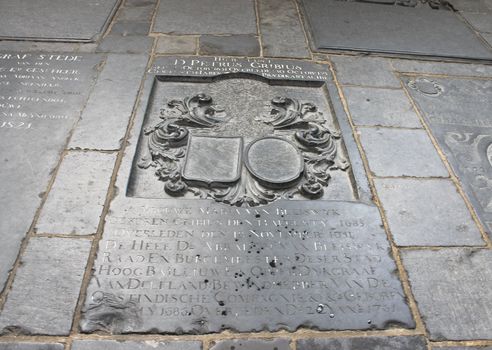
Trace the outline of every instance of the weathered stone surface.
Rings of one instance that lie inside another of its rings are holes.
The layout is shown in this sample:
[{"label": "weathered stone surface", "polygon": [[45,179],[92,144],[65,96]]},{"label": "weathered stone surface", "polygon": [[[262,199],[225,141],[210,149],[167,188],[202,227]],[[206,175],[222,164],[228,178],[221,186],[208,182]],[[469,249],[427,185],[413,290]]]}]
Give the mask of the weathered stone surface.
[{"label": "weathered stone surface", "polygon": [[361,135],[361,141],[369,162],[369,166],[376,176],[392,176],[447,177],[449,175],[441,160],[428,135],[424,130],[393,129],[387,128],[363,128],[359,128]]},{"label": "weathered stone surface", "polygon": [[421,128],[422,126],[411,104],[403,90],[367,88],[359,87],[344,87],[344,91],[348,104],[352,119],[356,125],[390,126],[414,128]]},{"label": "weathered stone surface", "polygon": [[307,47],[306,40],[295,2],[290,0],[286,1],[280,0],[262,0],[258,2],[259,12],[260,29],[263,47],[263,52],[265,56],[274,57],[285,57],[306,58],[311,56]]},{"label": "weathered stone surface", "polygon": [[446,350],[492,350],[492,347],[488,346],[484,346],[486,347],[433,347],[433,349]]},{"label": "weathered stone surface", "polygon": [[[484,77],[485,76],[492,76],[492,66],[488,65],[454,63],[444,62],[439,62],[419,61],[399,59],[392,59],[391,63],[395,70],[401,72],[424,73],[429,73],[447,75],[456,75]],[[484,38],[487,34],[483,34]]]},{"label": "weathered stone surface", "polygon": [[47,200],[43,207],[36,226],[36,232],[41,233],[72,234],[95,234],[97,229],[108,189],[116,157],[116,154],[111,154],[95,152],[69,152],[63,160],[61,166]]},{"label": "weathered stone surface", "polygon": [[258,340],[238,339],[236,340],[226,340],[218,341],[209,349],[212,350],[270,350],[290,350],[289,340],[287,339]]},{"label": "weathered stone surface", "polygon": [[130,119],[148,59],[146,55],[119,55],[115,54],[109,56],[98,81],[92,92],[91,96],[71,139],[69,146],[73,148],[107,150],[114,150],[119,149]]},{"label": "weathered stone surface", "polygon": [[413,7],[396,5],[378,4],[371,2],[324,0],[302,0],[301,3],[311,30],[312,41],[315,50],[335,49],[430,56],[484,59],[492,59],[492,51],[485,47],[472,30],[452,11],[445,9],[436,10],[427,5]]},{"label": "weathered stone surface", "polygon": [[29,243],[24,253],[11,290],[8,294],[6,302],[0,315],[0,334],[10,333],[54,335],[68,335],[71,329],[73,314],[78,298],[83,276],[91,246],[91,241],[59,238],[32,238]]},{"label": "weathered stone surface", "polygon": [[0,41],[0,50],[4,51],[27,52],[77,52],[80,46],[80,43],[71,43],[49,42],[23,41],[14,41],[6,40],[4,41]]},{"label": "weathered stone surface", "polygon": [[463,17],[474,27],[477,31],[487,33],[492,33],[492,12],[490,13],[476,13],[464,12],[460,12]]},{"label": "weathered stone surface", "polygon": [[482,36],[487,42],[491,47],[492,45],[492,34],[482,34]]},{"label": "weathered stone surface", "polygon": [[123,21],[150,21],[154,10],[154,6],[152,4],[147,6],[131,7],[125,7],[120,10],[118,14],[118,20]]},{"label": "weathered stone surface", "polygon": [[183,341],[161,342],[151,340],[139,342],[133,341],[98,340],[74,340],[71,350],[202,350],[201,342],[197,341]]},{"label": "weathered stone surface", "polygon": [[118,35],[108,35],[102,40],[96,50],[96,52],[120,53],[125,54],[137,54],[148,53],[152,48],[153,42],[153,38],[149,37],[135,36],[131,36],[125,37]]},{"label": "weathered stone surface", "polygon": [[201,54],[208,55],[214,55],[259,56],[260,54],[260,48],[257,36],[251,35],[239,35],[225,36],[203,35],[199,38],[200,46],[199,50]]},{"label": "weathered stone surface", "polygon": [[492,250],[453,248],[454,249],[404,251],[401,253],[404,266],[407,271],[411,288],[431,340],[457,340],[492,339],[490,328],[492,321],[492,291],[489,284],[492,279],[492,270],[490,262],[492,258]]},{"label": "weathered stone surface", "polygon": [[145,36],[149,33],[150,25],[150,21],[119,21],[114,23],[111,29],[111,35],[132,36]]},{"label": "weathered stone surface", "polygon": [[86,41],[95,39],[103,32],[118,4],[119,0],[91,0],[82,2],[75,0],[39,0],[35,1],[25,0],[4,0],[2,4],[2,10],[0,14],[0,21],[2,25],[0,29],[0,37],[61,40],[68,41]]},{"label": "weathered stone surface", "polygon": [[380,87],[401,87],[401,84],[391,70],[389,60],[383,58],[330,56],[331,61],[335,64],[336,74],[339,81],[342,85],[356,85]]},{"label": "weathered stone surface", "polygon": [[425,338],[418,336],[402,336],[398,337],[359,337],[345,338],[323,339],[303,339],[297,341],[297,350],[303,350],[375,350],[426,350],[427,348]]},{"label": "weathered stone surface", "polygon": [[455,9],[460,11],[477,12],[485,12],[492,11],[492,0],[477,0],[473,1],[467,0],[449,0],[449,1]]},{"label": "weathered stone surface", "polygon": [[152,32],[180,34],[257,34],[255,9],[253,0],[202,0],[198,2],[193,0],[164,0],[159,3],[158,11]]},{"label": "weathered stone surface", "polygon": [[[108,216],[85,306],[81,327],[84,332],[102,331],[116,333],[140,332],[206,333],[228,328],[243,331],[276,330],[283,328],[293,330],[302,325],[319,329],[357,329],[386,328],[396,324],[403,328],[414,326],[400,283],[394,272],[396,267],[390,256],[390,249],[376,207],[349,202],[291,201],[276,202],[256,210],[221,206],[208,201],[179,201],[139,200],[134,198]],[[129,263],[135,255],[143,254],[146,261]],[[203,223],[202,229],[193,224]]]},{"label": "weathered stone surface", "polygon": [[0,189],[0,290],[3,289],[4,283],[18,252],[22,240],[30,226],[41,200],[39,196],[46,190],[52,171],[58,163],[60,154],[63,149],[70,131],[78,119],[96,74],[95,67],[102,58],[98,55],[32,53],[0,53],[0,113],[2,117],[0,124],[0,159],[3,167],[0,173],[0,183],[7,184]]},{"label": "weathered stone surface", "polygon": [[388,220],[391,232],[397,245],[404,246],[449,246],[472,245],[485,245],[478,229],[455,186],[450,180],[444,179],[375,179],[376,187]]},{"label": "weathered stone surface", "polygon": [[156,53],[177,54],[195,54],[197,49],[197,37],[191,36],[160,36],[158,39],[157,44],[155,49]]},{"label": "weathered stone surface", "polygon": [[10,343],[8,342],[0,342],[0,350],[64,350],[64,344],[54,343],[40,343],[14,342]]},{"label": "weathered stone surface", "polygon": [[492,226],[492,211],[490,197],[492,190],[492,170],[491,166],[492,142],[492,121],[490,117],[490,110],[492,110],[492,80],[475,80],[454,78],[446,79],[432,79],[421,77],[405,78],[405,83],[409,91],[421,110],[440,146],[446,155],[454,171],[460,179],[467,194],[483,224],[490,233]]}]

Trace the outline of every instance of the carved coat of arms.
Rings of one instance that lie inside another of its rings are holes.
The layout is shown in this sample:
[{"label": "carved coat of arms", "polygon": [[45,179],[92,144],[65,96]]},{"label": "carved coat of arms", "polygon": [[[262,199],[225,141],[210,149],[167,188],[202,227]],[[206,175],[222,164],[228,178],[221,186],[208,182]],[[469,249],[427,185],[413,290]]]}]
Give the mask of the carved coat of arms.
[{"label": "carved coat of arms", "polygon": [[336,170],[344,170],[348,168],[348,163],[339,150],[338,141],[341,134],[328,128],[322,114],[314,104],[301,102],[293,98],[285,97],[276,97],[269,101],[265,114],[256,118],[280,133],[249,140],[241,136],[233,137],[223,137],[216,131],[228,121],[226,109],[215,104],[211,96],[204,93],[182,99],[169,101],[161,111],[159,123],[144,130],[145,135],[142,156],[138,163],[138,167],[146,169],[153,167],[157,178],[164,183],[164,190],[168,195],[176,197],[191,193],[201,198],[210,198],[216,201],[238,206],[253,206],[266,204],[280,198],[291,198],[298,196],[312,199],[321,197],[331,178],[330,172]]}]

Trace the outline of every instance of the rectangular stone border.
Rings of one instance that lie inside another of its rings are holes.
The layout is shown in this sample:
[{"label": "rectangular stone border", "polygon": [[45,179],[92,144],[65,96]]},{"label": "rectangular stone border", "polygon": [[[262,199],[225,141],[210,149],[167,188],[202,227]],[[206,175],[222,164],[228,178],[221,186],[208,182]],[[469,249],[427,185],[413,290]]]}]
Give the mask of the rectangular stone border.
[{"label": "rectangular stone border", "polygon": [[[148,107],[154,93],[154,88],[159,76],[170,78],[174,80],[200,77],[207,78],[213,78],[225,74],[255,74],[273,81],[283,81],[302,82],[306,81],[323,82],[329,95],[327,99],[335,118],[335,122],[340,129],[344,143],[345,149],[351,165],[351,180],[356,200],[373,205],[371,192],[361,156],[347,115],[345,111],[336,85],[328,64],[313,63],[297,60],[261,58],[245,58],[182,56],[157,56],[148,70],[141,93],[140,98],[137,102],[136,113],[129,140],[130,148],[127,148],[119,173],[121,174],[117,181],[117,187],[126,193],[131,176],[132,161],[136,161],[135,156],[138,149],[138,143],[142,127],[148,112]],[[311,76],[307,79],[292,74],[288,78],[284,75],[280,78],[275,77],[273,70],[267,72],[251,73],[244,67],[239,68],[233,67],[226,71],[203,75],[191,70],[181,70],[175,67],[163,71],[162,69],[167,64],[179,59],[186,60],[197,60],[210,63],[219,60],[224,63],[231,62],[246,64],[253,62],[260,62],[281,65],[294,65],[301,66],[304,71],[316,72],[326,74],[326,79],[319,76]]]}]

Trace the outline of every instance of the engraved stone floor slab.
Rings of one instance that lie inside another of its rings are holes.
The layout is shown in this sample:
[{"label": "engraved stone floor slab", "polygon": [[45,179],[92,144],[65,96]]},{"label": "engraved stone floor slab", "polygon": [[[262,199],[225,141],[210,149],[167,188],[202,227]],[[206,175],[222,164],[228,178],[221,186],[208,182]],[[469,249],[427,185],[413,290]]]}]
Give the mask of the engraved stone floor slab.
[{"label": "engraved stone floor slab", "polygon": [[138,342],[136,341],[127,341],[105,340],[74,340],[71,350],[201,350],[202,348],[201,343],[197,341],[184,341],[162,342],[151,340]]},{"label": "engraved stone floor slab", "polygon": [[86,1],[70,0],[0,0],[0,23],[0,38],[48,40],[73,41],[93,41],[103,33],[117,7],[119,0],[90,0]]},{"label": "engraved stone floor slab", "polygon": [[492,190],[492,80],[478,80],[452,78],[446,79],[438,79],[422,77],[405,77],[404,81],[409,92],[418,105],[440,146],[445,153],[454,171],[460,179],[466,192],[482,222],[488,231],[492,230],[492,202],[490,201]]},{"label": "engraved stone floor slab", "polygon": [[427,349],[426,341],[423,337],[417,336],[412,336],[406,337],[402,336],[400,337],[353,337],[345,338],[323,339],[303,339],[298,341],[297,345],[297,349],[302,350],[327,350],[329,349],[346,350],[423,350]]},{"label": "engraved stone floor slab", "polygon": [[492,51],[485,47],[471,29],[451,11],[446,9],[433,9],[427,4],[415,7],[369,3],[370,1],[302,0],[304,11],[311,29],[315,50],[334,49],[431,56],[451,57],[481,59],[492,59]]},{"label": "engraved stone floor slab", "polygon": [[274,350],[290,350],[290,341],[287,339],[258,340],[248,340],[246,339],[242,340],[239,339],[235,340],[225,340],[219,341],[210,348],[210,350]]},{"label": "engraved stone floor slab", "polygon": [[53,343],[49,343],[25,342],[0,342],[0,350],[64,350],[64,344]]},{"label": "engraved stone floor slab", "polygon": [[0,195],[0,291],[17,255],[21,240],[25,235],[31,224],[36,210],[41,200],[39,196],[46,190],[51,172],[57,164],[60,153],[63,149],[70,131],[79,117],[96,73],[96,66],[103,58],[98,55],[32,53],[22,54],[2,52],[0,56],[0,155],[2,161],[2,170],[0,174],[0,182],[9,186],[1,186]]},{"label": "engraved stone floor slab", "polygon": [[[411,328],[415,326],[401,285],[377,208],[367,201],[368,186],[361,174],[360,157],[327,66],[282,60],[255,59],[165,57],[155,62],[145,83],[134,127],[117,179],[117,190],[109,212],[83,309],[80,325],[82,332],[133,333],[209,333],[230,329],[242,332],[281,329],[294,330],[301,326],[318,329],[358,329]],[[185,162],[194,157],[193,167],[214,176],[216,170],[200,163],[200,157],[215,165],[229,158],[231,165],[254,157],[256,165],[242,166],[239,180],[217,188],[187,180]],[[195,138],[227,148],[227,155],[209,146],[204,154],[201,148],[191,155]],[[280,159],[277,169],[269,169],[267,164],[278,161],[270,155],[263,159],[252,150],[257,142]],[[241,150],[237,141],[240,136],[246,146]],[[225,136],[233,145],[220,144]]]}]

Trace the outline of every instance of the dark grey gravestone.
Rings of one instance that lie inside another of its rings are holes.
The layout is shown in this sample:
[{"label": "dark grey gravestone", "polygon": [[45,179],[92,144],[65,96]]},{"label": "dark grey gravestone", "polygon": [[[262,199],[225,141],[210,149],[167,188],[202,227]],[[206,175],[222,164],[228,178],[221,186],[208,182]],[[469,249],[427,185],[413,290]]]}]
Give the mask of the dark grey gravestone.
[{"label": "dark grey gravestone", "polygon": [[253,35],[240,35],[224,36],[202,35],[199,40],[200,54],[209,55],[219,55],[242,56],[260,56],[260,45],[257,37]]},{"label": "dark grey gravestone", "polygon": [[6,301],[0,314],[0,334],[49,335],[68,335],[71,329],[73,317],[79,294],[92,243],[90,240],[80,240],[60,238],[37,238],[31,238],[21,259],[21,263],[11,289],[7,295]]},{"label": "dark grey gravestone", "polygon": [[452,57],[482,59],[492,59],[492,51],[486,48],[472,31],[451,11],[444,9],[436,10],[427,5],[416,7],[333,0],[301,0],[310,27],[315,50],[336,49],[431,56]]},{"label": "dark grey gravestone", "polygon": [[183,341],[163,342],[151,340],[143,341],[139,342],[133,341],[98,340],[75,340],[72,345],[72,350],[201,350],[202,348],[201,342],[197,341]]},{"label": "dark grey gravestone", "polygon": [[437,341],[456,340],[492,339],[490,328],[492,321],[492,291],[489,284],[492,279],[492,270],[490,262],[492,258],[492,251],[483,249],[459,248],[432,250],[408,250],[402,252],[403,263],[407,272],[411,289],[431,340]]},{"label": "dark grey gravestone", "polygon": [[315,339],[297,340],[297,350],[381,350],[426,350],[427,348],[425,337],[415,336],[409,336],[379,337],[361,337],[345,338],[323,339]]},{"label": "dark grey gravestone", "polygon": [[93,41],[103,33],[117,7],[119,0],[91,0],[82,2],[77,0],[39,0],[35,1],[25,0],[0,0],[0,6],[2,10],[0,14],[0,21],[2,25],[0,31],[0,37],[6,38],[46,40],[75,41]]},{"label": "dark grey gravestone", "polygon": [[257,34],[255,7],[253,0],[202,0],[198,1],[190,0],[164,0],[159,3],[152,32],[175,34]]},{"label": "dark grey gravestone", "polygon": [[411,78],[407,77],[403,79],[408,90],[418,105],[438,142],[446,155],[454,171],[460,179],[466,192],[482,222],[488,231],[492,230],[492,203],[490,199],[492,191],[492,123],[490,112],[492,108],[492,81],[488,80],[454,79],[438,79],[422,77]]},{"label": "dark grey gravestone", "polygon": [[368,190],[361,178],[360,160],[345,116],[334,85],[326,66],[282,60],[184,57],[156,61],[146,82],[131,139],[117,179],[118,194],[113,199],[84,306],[81,326],[82,332],[139,333],[207,333],[230,329],[241,331],[296,329],[301,326],[319,329],[380,329],[396,326],[412,328],[414,323],[404,295],[377,208],[360,200]]},{"label": "dark grey gravestone", "polygon": [[51,344],[45,343],[35,343],[17,342],[13,343],[6,342],[4,343],[0,342],[0,350],[63,350],[65,345],[56,343]]},{"label": "dark grey gravestone", "polygon": [[210,350],[290,350],[290,341],[287,339],[258,340],[238,339],[236,340],[224,340],[216,342],[213,346],[210,347]]},{"label": "dark grey gravestone", "polygon": [[2,165],[0,176],[0,182],[7,185],[0,190],[0,269],[0,289],[3,289],[4,283],[15,259],[22,239],[31,225],[35,213],[41,201],[42,192],[46,190],[52,171],[58,163],[59,156],[64,147],[69,134],[79,117],[88,95],[91,85],[96,73],[96,65],[102,60],[100,55],[17,53],[0,53],[0,158]]}]

